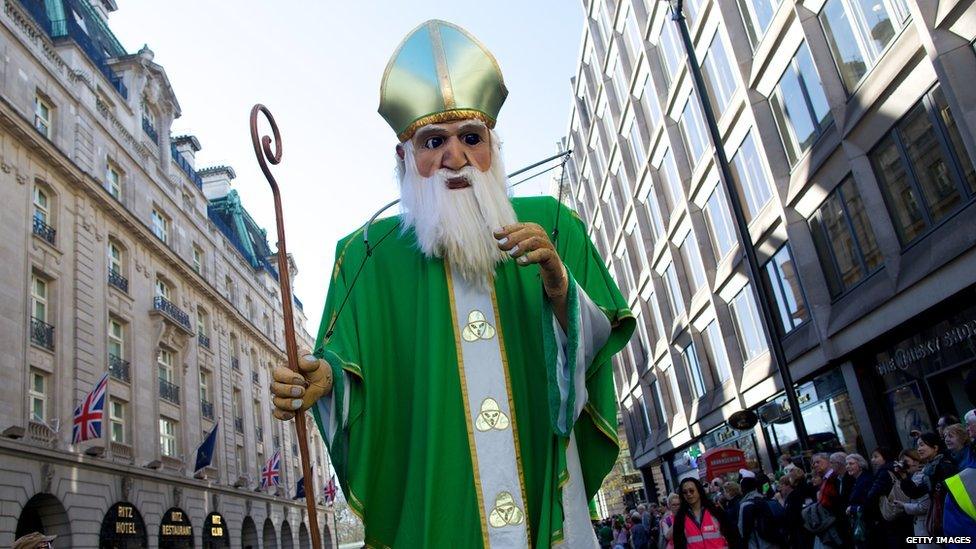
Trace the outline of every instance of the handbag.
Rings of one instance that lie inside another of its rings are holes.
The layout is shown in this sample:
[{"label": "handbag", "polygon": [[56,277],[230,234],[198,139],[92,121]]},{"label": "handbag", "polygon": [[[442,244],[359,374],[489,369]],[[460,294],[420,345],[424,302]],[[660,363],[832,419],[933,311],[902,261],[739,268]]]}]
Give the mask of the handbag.
[{"label": "handbag", "polygon": [[899,517],[906,514],[903,507],[894,505],[895,502],[906,502],[911,501],[901,488],[899,480],[893,476],[893,483],[892,488],[887,495],[880,498],[879,503],[880,511],[882,516],[885,521],[893,521]]},{"label": "handbag", "polygon": [[862,510],[859,507],[854,514],[853,521],[853,539],[857,542],[863,542],[867,540],[867,530],[863,516]]}]

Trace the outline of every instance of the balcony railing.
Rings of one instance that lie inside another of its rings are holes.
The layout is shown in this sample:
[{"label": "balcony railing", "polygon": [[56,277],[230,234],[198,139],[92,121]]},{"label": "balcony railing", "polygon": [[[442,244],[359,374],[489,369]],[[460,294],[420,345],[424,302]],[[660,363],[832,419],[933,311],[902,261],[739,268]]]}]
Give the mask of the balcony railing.
[{"label": "balcony railing", "polygon": [[253,372],[251,373],[252,381],[255,385],[256,384],[260,385],[260,378],[258,372]]},{"label": "balcony railing", "polygon": [[108,357],[109,370],[111,377],[124,382],[130,382],[130,363],[127,361],[113,354],[109,354]]},{"label": "balcony railing", "polygon": [[203,417],[212,420],[214,419],[214,406],[212,402],[205,400],[201,400],[201,413]]},{"label": "balcony railing", "polygon": [[230,361],[232,369],[236,370],[240,370],[240,366],[239,359],[235,357],[231,357]]},{"label": "balcony railing", "polygon": [[123,276],[117,271],[113,270],[109,270],[107,280],[109,285],[113,286],[126,294],[128,291],[128,282],[127,278]]},{"label": "balcony railing", "polygon": [[161,312],[169,317],[173,320],[187,329],[190,330],[190,323],[188,314],[183,311],[173,303],[164,297],[160,296],[155,296],[153,304],[154,309]]},{"label": "balcony railing", "polygon": [[175,145],[171,143],[171,152],[173,160],[187,176],[198,188],[202,189],[203,182],[201,177],[196,172],[184,158],[177,149]]},{"label": "balcony railing", "polygon": [[30,327],[31,341],[35,344],[52,351],[54,350],[54,327],[46,323],[39,319],[32,317]]},{"label": "balcony railing", "polygon": [[33,234],[48,242],[49,244],[54,245],[55,243],[56,230],[47,224],[39,217],[35,216],[33,219]]},{"label": "balcony railing", "polygon": [[242,417],[235,417],[234,420],[234,427],[236,432],[238,433],[242,433],[243,435],[244,429],[244,422]]},{"label": "balcony railing", "polygon": [[180,387],[162,378],[159,378],[159,384],[160,398],[176,404],[180,404]]},{"label": "balcony railing", "polygon": [[198,335],[198,341],[199,345],[209,349],[210,347],[210,338],[206,335],[201,332]]},{"label": "balcony railing", "polygon": [[159,141],[158,133],[153,125],[147,118],[143,117],[142,120],[142,125],[143,129],[146,134],[152,141],[158,145]]},{"label": "balcony railing", "polygon": [[263,442],[263,428],[261,427],[257,427],[256,430],[256,440],[259,442]]}]

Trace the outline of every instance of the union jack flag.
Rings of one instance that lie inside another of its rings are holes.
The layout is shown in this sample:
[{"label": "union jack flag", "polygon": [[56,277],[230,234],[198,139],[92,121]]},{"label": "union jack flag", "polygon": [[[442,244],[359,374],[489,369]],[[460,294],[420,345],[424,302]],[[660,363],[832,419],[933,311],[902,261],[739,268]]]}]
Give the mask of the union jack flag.
[{"label": "union jack flag", "polygon": [[108,373],[105,373],[91,391],[74,411],[73,420],[72,443],[76,444],[88,440],[101,438],[103,422],[105,413],[105,404],[108,381]]},{"label": "union jack flag", "polygon": [[324,489],[325,499],[327,503],[333,503],[337,494],[337,488],[335,478],[334,474],[326,485]]},{"label": "union jack flag", "polygon": [[261,489],[269,488],[271,486],[279,486],[280,482],[280,451],[276,451],[263,467],[261,475]]}]

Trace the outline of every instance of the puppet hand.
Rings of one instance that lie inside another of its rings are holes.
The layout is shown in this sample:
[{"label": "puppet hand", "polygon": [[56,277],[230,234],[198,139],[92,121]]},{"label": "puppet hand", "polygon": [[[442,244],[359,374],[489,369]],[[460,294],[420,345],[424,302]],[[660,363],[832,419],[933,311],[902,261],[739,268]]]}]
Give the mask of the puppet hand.
[{"label": "puppet hand", "polygon": [[564,266],[547,233],[540,225],[533,223],[517,223],[503,227],[494,232],[500,249],[509,253],[521,267],[533,264],[539,264],[544,288],[550,299],[565,296],[568,291],[568,277]]},{"label": "puppet hand", "polygon": [[291,420],[297,411],[303,411],[309,408],[321,397],[331,392],[333,383],[331,367],[327,361],[318,359],[306,351],[299,355],[298,365],[300,372],[295,372],[284,366],[278,366],[273,371],[273,382],[271,386],[272,400],[274,405],[273,416],[281,420]]}]

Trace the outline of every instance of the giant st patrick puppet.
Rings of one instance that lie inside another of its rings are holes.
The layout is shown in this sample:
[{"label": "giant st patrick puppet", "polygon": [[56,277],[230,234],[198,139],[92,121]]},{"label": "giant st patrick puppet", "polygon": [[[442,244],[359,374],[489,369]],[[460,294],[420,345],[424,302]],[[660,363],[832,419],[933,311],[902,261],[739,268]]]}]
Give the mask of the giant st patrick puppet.
[{"label": "giant st patrick puppet", "polygon": [[287,421],[299,410],[311,410],[327,442],[345,498],[365,524],[367,545],[378,547],[595,547],[587,505],[617,457],[616,409],[610,359],[629,339],[636,323],[577,216],[550,197],[510,198],[495,123],[508,92],[495,58],[479,41],[458,26],[435,20],[420,25],[406,37],[391,58],[382,79],[379,111],[395,133],[402,214],[372,222],[365,244],[362,228],[338,242],[316,349],[300,359],[301,376],[282,366],[274,370],[275,417]]}]

